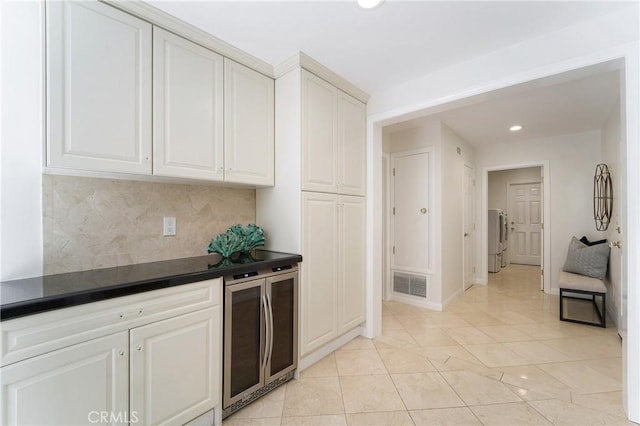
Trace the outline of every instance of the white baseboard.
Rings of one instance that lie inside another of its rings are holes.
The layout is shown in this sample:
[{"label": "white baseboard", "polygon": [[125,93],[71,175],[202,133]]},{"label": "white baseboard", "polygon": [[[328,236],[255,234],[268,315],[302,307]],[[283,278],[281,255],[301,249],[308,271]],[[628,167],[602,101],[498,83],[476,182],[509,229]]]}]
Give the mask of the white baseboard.
[{"label": "white baseboard", "polygon": [[296,377],[296,379],[298,374],[311,366],[325,357],[343,346],[358,336],[363,335],[365,331],[363,327],[356,327],[356,328],[330,342],[306,356],[299,359]]},{"label": "white baseboard", "polygon": [[463,293],[463,289],[461,288],[445,300],[443,301],[442,306],[443,310],[447,306],[457,298]]},{"label": "white baseboard", "polygon": [[443,310],[442,304],[428,301],[426,299],[420,300],[416,298],[409,296],[405,296],[401,294],[395,293],[391,293],[389,300],[407,304],[423,308],[439,311]]}]

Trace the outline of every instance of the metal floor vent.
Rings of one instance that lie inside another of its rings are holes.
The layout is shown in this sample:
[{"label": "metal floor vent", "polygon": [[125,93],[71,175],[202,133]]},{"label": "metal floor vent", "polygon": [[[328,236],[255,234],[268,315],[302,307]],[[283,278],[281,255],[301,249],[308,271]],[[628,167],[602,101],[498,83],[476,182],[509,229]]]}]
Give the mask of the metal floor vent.
[{"label": "metal floor vent", "polygon": [[394,292],[414,296],[425,298],[427,297],[427,280],[425,276],[413,274],[397,272],[394,271],[393,276],[393,288]]}]

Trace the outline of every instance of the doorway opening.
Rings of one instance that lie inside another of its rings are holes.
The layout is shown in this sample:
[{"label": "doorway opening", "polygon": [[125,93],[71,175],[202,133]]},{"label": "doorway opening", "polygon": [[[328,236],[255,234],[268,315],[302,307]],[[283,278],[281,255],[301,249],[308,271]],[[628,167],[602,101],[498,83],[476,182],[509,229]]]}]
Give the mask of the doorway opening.
[{"label": "doorway opening", "polygon": [[[489,275],[515,264],[540,266],[540,290],[551,293],[551,281],[549,268],[545,269],[544,264],[550,264],[550,238],[551,220],[549,195],[550,181],[548,174],[549,166],[547,160],[533,163],[503,165],[484,168],[482,178],[482,215],[480,243],[486,267],[482,280],[489,285]],[[490,225],[490,213],[498,209],[503,214],[502,231],[504,243],[500,244],[499,253],[489,247],[492,239]],[[500,268],[495,264],[496,258]]]},{"label": "doorway opening", "polygon": [[543,230],[545,221],[544,212],[543,170],[540,166],[488,171],[487,192],[488,219],[487,228],[487,243],[488,255],[487,270],[489,274],[498,274],[513,265],[527,265],[539,267],[541,271],[540,289],[544,290],[543,267],[544,239]]}]

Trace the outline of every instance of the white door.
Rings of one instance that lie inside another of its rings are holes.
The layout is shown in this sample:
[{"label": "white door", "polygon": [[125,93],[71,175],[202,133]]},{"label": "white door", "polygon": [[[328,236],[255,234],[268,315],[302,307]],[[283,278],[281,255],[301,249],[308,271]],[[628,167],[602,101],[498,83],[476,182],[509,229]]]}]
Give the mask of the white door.
[{"label": "white door", "polygon": [[95,423],[105,424],[100,420],[100,413],[110,413],[108,424],[128,424],[130,419],[128,403],[129,389],[129,350],[128,331],[118,333],[54,351],[0,368],[2,404],[0,423],[4,425],[85,425]]},{"label": "white door", "polygon": [[221,307],[217,306],[143,326],[130,330],[131,370],[130,399],[130,409],[137,414],[139,424],[149,425],[164,424],[183,424],[214,408],[220,401],[222,352],[221,341]]},{"label": "white door", "polygon": [[333,193],[337,193],[337,143],[338,137],[337,96],[338,90],[330,84],[308,72],[303,70],[302,75],[302,160],[302,190]]},{"label": "white door", "polygon": [[302,255],[305,261],[301,264],[300,301],[301,356],[305,356],[310,352],[335,338],[338,332],[337,317],[337,284],[338,278],[337,263],[338,239],[337,235],[338,217],[337,195],[311,192],[302,192]]},{"label": "white door", "polygon": [[224,101],[225,127],[224,131],[225,151],[225,181],[230,182],[264,186],[274,186],[274,80],[225,57],[225,86]]},{"label": "white door", "polygon": [[51,167],[144,174],[151,174],[152,27],[149,23],[97,1],[88,2],[47,1],[47,132],[47,165]]},{"label": "white door", "polygon": [[183,38],[154,26],[154,175],[172,176],[221,181],[224,175],[223,164],[223,57]]},{"label": "white door", "polygon": [[463,227],[464,277],[463,281],[465,290],[471,287],[474,281],[474,269],[473,265],[474,255],[474,238],[475,236],[473,218],[474,218],[474,201],[475,191],[474,170],[470,166],[464,165],[464,202],[463,210],[464,219]]},{"label": "white door", "polygon": [[393,157],[393,202],[392,206],[393,234],[392,268],[410,272],[426,273],[429,267],[429,154],[425,152],[407,155],[397,155]]},{"label": "white door", "polygon": [[337,161],[339,174],[338,181],[338,190],[339,194],[365,196],[366,170],[366,139],[365,135],[366,107],[363,103],[343,92],[338,91],[338,127],[339,131],[338,144],[339,148]]},{"label": "white door", "polygon": [[339,306],[339,332],[341,335],[365,321],[365,310],[366,282],[365,278],[366,246],[366,205],[364,197],[348,196],[340,196],[338,200],[339,214],[339,226],[338,230],[339,242],[338,268],[339,272],[339,296],[338,300]]},{"label": "white door", "polygon": [[508,213],[510,237],[509,235],[510,263],[541,266],[542,253],[542,205],[541,182],[533,183],[510,184],[508,190]]}]

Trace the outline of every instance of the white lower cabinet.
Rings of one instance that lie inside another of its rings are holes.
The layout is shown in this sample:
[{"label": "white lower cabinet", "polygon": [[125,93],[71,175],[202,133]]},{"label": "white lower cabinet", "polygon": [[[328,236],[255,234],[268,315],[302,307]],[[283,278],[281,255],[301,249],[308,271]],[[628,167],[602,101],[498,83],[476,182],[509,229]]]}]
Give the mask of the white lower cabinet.
[{"label": "white lower cabinet", "polygon": [[213,408],[220,398],[219,380],[222,359],[219,346],[215,344],[221,340],[220,331],[214,320],[220,316],[220,306],[161,321],[130,330],[131,395],[130,411],[137,416],[139,424],[183,424]]},{"label": "white lower cabinet", "polygon": [[[137,424],[141,425],[184,424],[214,409],[218,425],[221,413],[222,363],[222,279],[208,281],[170,288],[3,321],[0,345],[3,361],[14,347],[42,347],[41,351],[2,366],[0,370],[0,425],[38,425]],[[94,329],[85,328],[82,315],[88,306],[96,317],[112,317],[113,321]],[[85,336],[82,342],[51,350],[63,336]],[[125,309],[113,310],[114,301]],[[51,330],[47,336],[40,333],[45,329]],[[40,336],[37,345],[31,337]]]},{"label": "white lower cabinet", "polygon": [[93,423],[106,424],[126,424],[130,421],[129,414],[129,354],[128,331],[118,333],[47,353],[0,369],[2,401],[1,425],[84,425]]},{"label": "white lower cabinet", "polygon": [[348,196],[311,192],[302,192],[302,254],[304,261],[302,265],[301,296],[301,355],[304,356],[357,326],[365,321],[365,226],[366,214],[364,197]]}]

